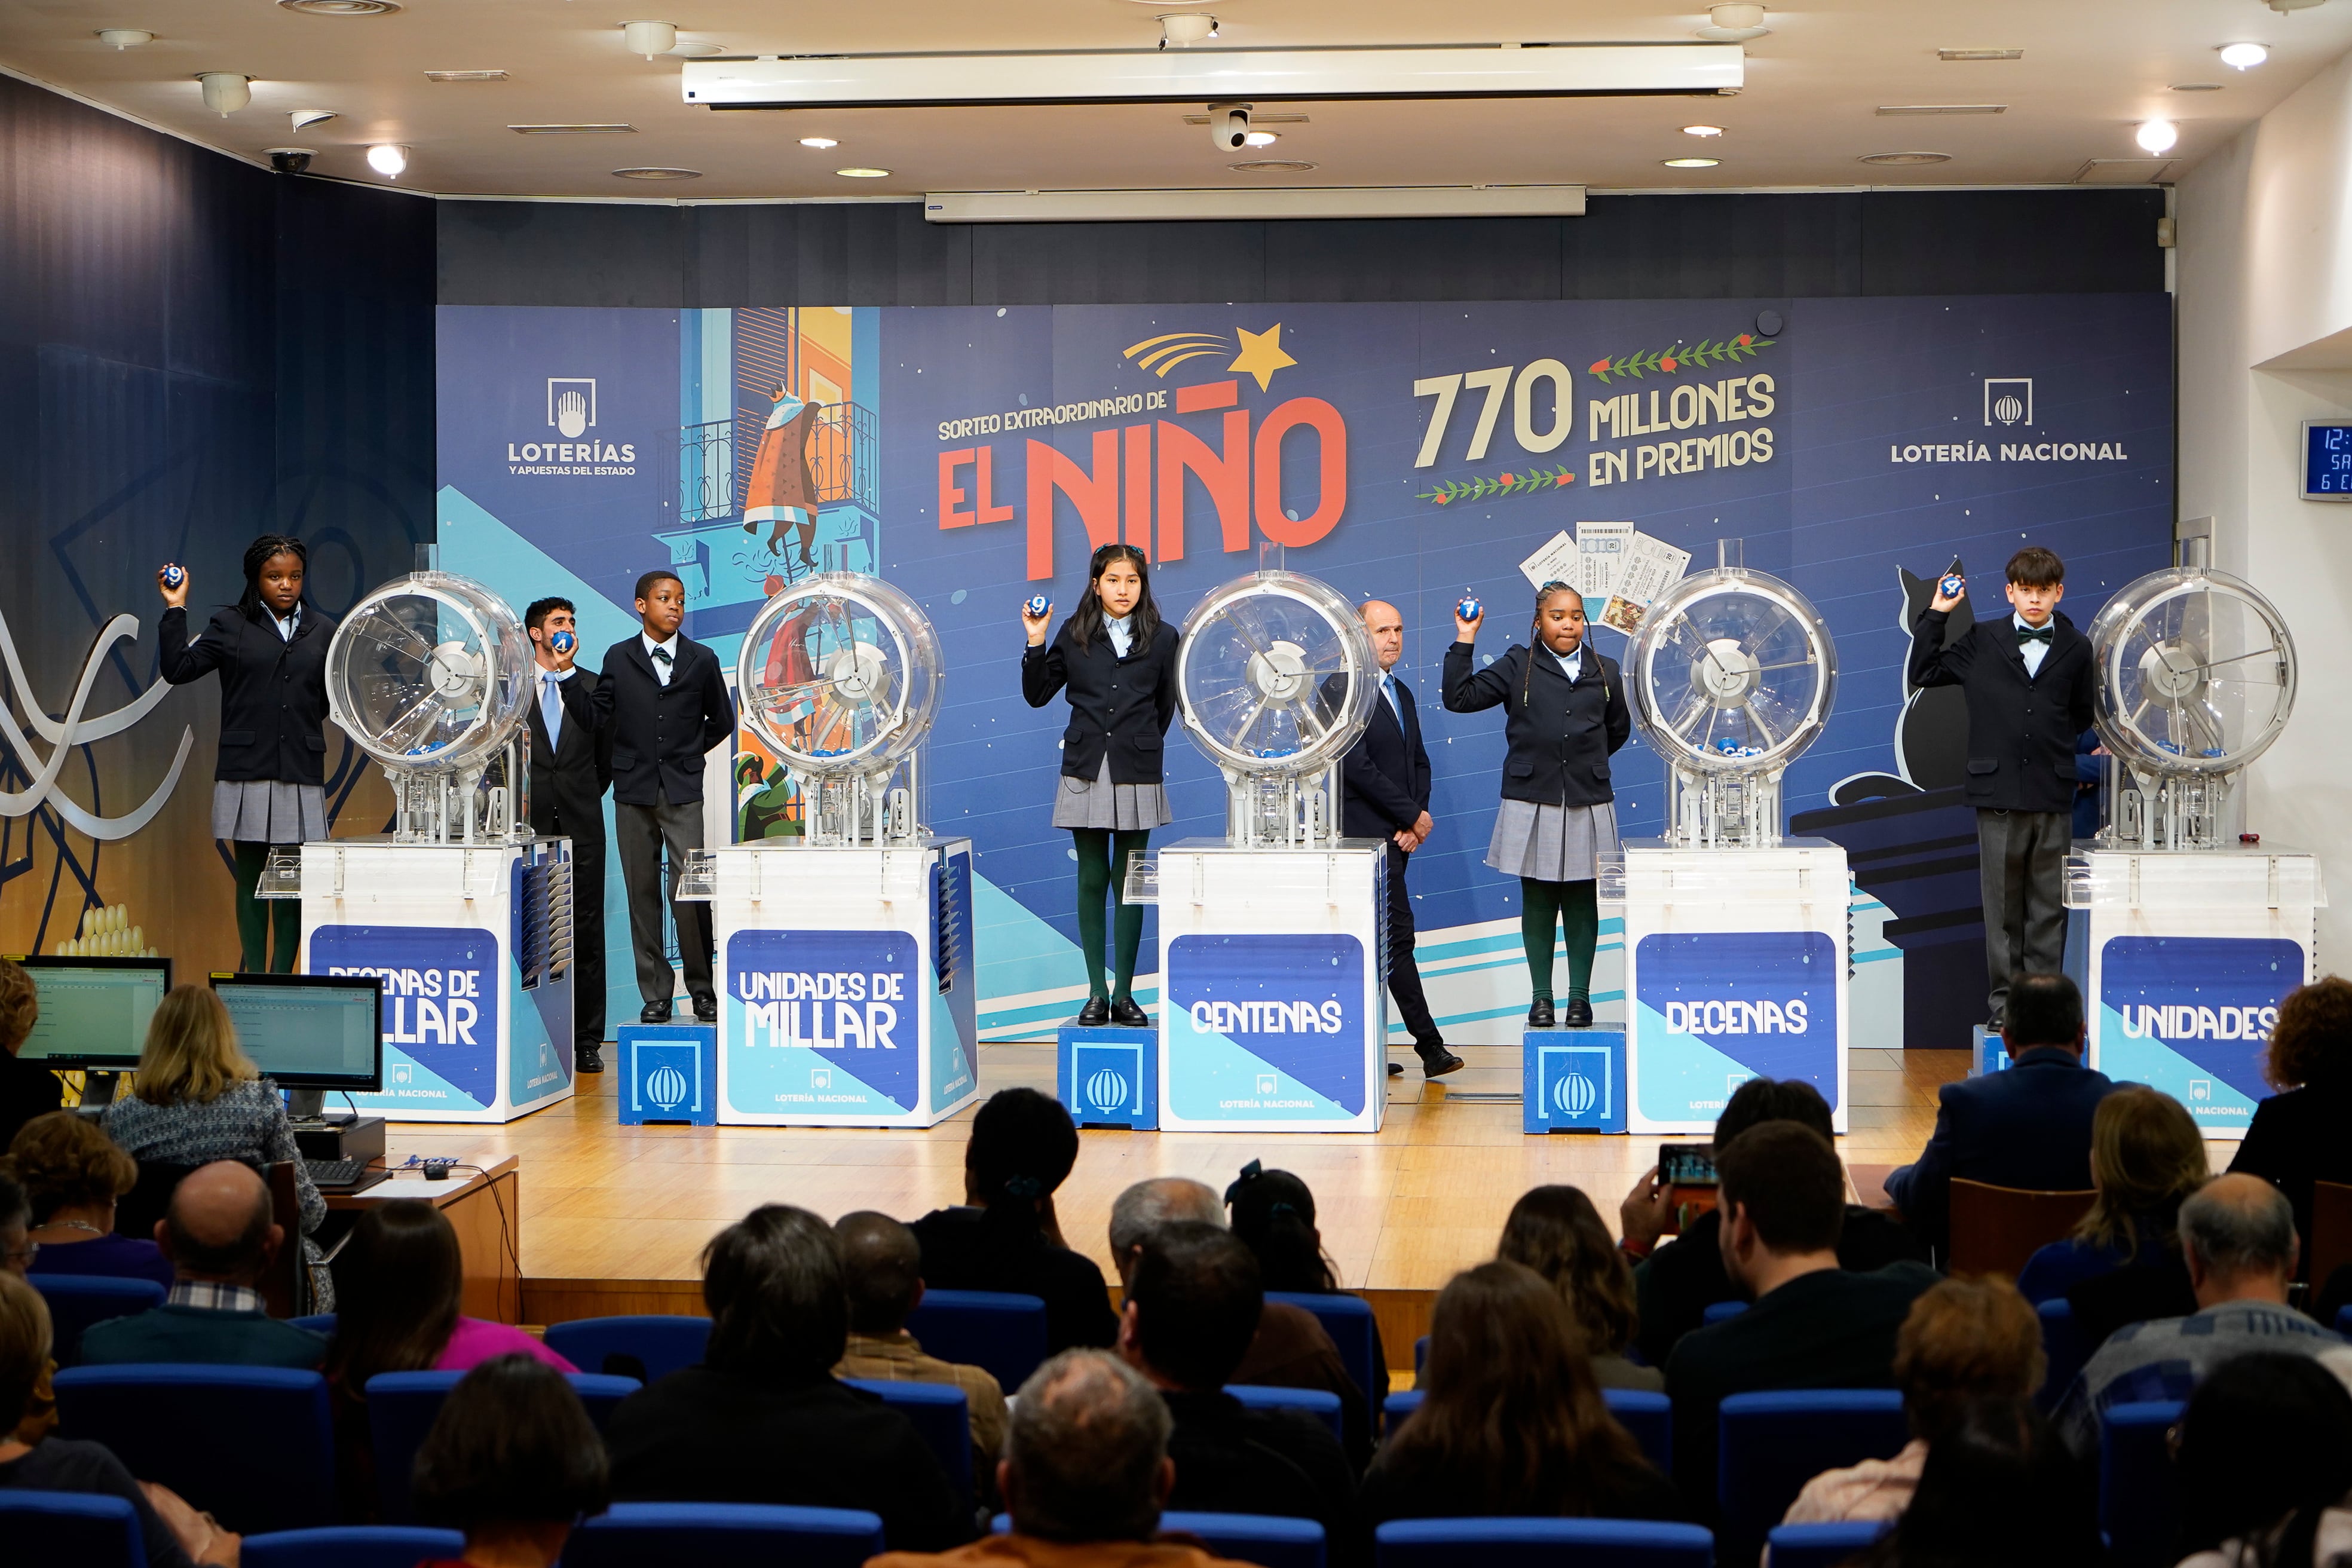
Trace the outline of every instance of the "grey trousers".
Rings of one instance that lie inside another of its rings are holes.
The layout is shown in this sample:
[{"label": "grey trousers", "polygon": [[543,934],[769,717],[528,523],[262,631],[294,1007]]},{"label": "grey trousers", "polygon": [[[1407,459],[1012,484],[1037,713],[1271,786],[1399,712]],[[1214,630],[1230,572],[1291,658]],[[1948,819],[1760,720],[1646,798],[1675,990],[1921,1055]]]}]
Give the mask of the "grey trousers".
[{"label": "grey trousers", "polygon": [[2012,974],[2057,973],[2062,969],[2066,927],[2063,891],[2064,864],[2073,839],[2071,813],[1978,810],[1981,886],[1991,1019],[2001,1019]]},{"label": "grey trousers", "polygon": [[[663,898],[669,898],[689,994],[698,1001],[713,999],[713,936],[708,902],[677,902],[675,890],[689,850],[704,847],[702,803],[646,806],[614,803],[614,829],[628,903],[636,977],[642,997],[648,1003],[669,1001],[674,994],[675,976],[666,954],[661,913]],[[662,868],[666,850],[668,868],[666,883]]]}]

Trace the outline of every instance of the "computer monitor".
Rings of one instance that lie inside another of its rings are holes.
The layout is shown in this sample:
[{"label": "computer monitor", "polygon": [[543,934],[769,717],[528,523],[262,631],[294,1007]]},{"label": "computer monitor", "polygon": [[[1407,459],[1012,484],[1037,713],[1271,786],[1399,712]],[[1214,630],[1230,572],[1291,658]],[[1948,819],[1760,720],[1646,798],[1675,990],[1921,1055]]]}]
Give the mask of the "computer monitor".
[{"label": "computer monitor", "polygon": [[170,959],[27,955],[15,960],[36,983],[39,1018],[18,1053],[18,1059],[52,1068],[125,1072],[137,1068],[150,1020],[173,983]]},{"label": "computer monitor", "polygon": [[282,1088],[299,1090],[377,1090],[382,1085],[381,981],[375,977],[215,973],[209,983],[226,1008],[245,1054]]}]

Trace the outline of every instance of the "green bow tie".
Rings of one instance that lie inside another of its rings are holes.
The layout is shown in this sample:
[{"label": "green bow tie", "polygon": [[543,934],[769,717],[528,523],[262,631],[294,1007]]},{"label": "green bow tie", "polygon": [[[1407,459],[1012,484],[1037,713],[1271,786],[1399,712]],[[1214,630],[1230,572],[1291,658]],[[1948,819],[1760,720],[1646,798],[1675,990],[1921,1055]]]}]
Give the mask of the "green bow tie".
[{"label": "green bow tie", "polygon": [[2021,644],[2031,641],[2038,641],[2049,645],[2053,639],[2053,626],[2046,624],[2039,628],[2021,626],[2016,627],[2017,641]]}]

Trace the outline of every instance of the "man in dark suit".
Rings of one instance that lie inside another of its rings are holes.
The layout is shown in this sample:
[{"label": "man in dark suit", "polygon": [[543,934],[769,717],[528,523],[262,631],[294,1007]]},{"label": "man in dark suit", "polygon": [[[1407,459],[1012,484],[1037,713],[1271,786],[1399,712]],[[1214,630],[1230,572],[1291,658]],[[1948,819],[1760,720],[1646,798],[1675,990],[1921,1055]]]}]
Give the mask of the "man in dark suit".
[{"label": "man in dark suit", "polygon": [[606,1007],[604,897],[606,848],[602,797],[611,783],[612,732],[610,720],[599,712],[595,693],[603,683],[598,672],[575,668],[578,639],[575,605],[566,598],[548,597],[530,604],[524,623],[533,646],[535,690],[527,713],[530,732],[530,823],[538,836],[568,837],[572,841],[572,965],[576,1069],[585,1073],[601,1072]]},{"label": "man in dark suit", "polygon": [[2064,942],[2063,875],[2078,786],[2074,743],[2093,721],[2094,671],[2089,642],[2056,607],[2063,594],[2063,563],[2049,550],[2031,545],[2014,554],[2005,569],[2011,616],[1979,622],[1945,646],[1949,614],[1966,594],[1965,584],[1948,578],[1958,593],[1937,592],[1915,626],[1908,673],[1913,687],[1959,686],[1966,698],[1969,724],[1965,798],[1978,812],[1981,888],[1990,987],[1990,1029],[2000,1030],[2011,973],[2055,973],[2062,966]]},{"label": "man in dark suit", "polygon": [[[669,1021],[676,982],[662,940],[661,903],[667,890],[674,917],[681,959],[698,1022],[714,1023],[718,1015],[709,911],[707,902],[677,902],[677,882],[690,852],[703,848],[702,774],[704,755],[733,733],[734,714],[717,657],[679,632],[686,607],[682,580],[667,570],[647,573],[636,582],[635,605],[643,621],[641,633],[614,645],[606,653],[595,701],[599,717],[609,723],[615,827],[629,906],[635,963],[646,1024]],[[661,869],[665,853],[669,866],[666,890]]]},{"label": "man in dark suit", "polygon": [[2092,1185],[2089,1160],[2096,1104],[2117,1085],[2082,1063],[2084,1037],[2083,999],[2073,980],[2061,973],[2019,973],[2011,982],[2003,1042],[2012,1065],[2007,1069],[1942,1086],[1937,1127],[1916,1163],[1891,1173],[1884,1185],[1919,1239],[1941,1250],[1948,1246],[1949,1182],[1960,1178],[2004,1187],[2045,1191],[2084,1191]]},{"label": "man in dark suit", "polygon": [[[1346,837],[1386,839],[1389,937],[1389,988],[1430,1078],[1454,1072],[1465,1063],[1446,1047],[1428,1008],[1414,958],[1415,927],[1405,878],[1410,853],[1423,843],[1434,826],[1427,809],[1431,793],[1431,768],[1410,689],[1391,676],[1402,650],[1403,627],[1401,613],[1391,605],[1373,599],[1358,611],[1372,641],[1381,671],[1380,694],[1367,728],[1342,761],[1344,793],[1342,830]],[[1400,1065],[1391,1062],[1391,1074],[1402,1073]]]}]

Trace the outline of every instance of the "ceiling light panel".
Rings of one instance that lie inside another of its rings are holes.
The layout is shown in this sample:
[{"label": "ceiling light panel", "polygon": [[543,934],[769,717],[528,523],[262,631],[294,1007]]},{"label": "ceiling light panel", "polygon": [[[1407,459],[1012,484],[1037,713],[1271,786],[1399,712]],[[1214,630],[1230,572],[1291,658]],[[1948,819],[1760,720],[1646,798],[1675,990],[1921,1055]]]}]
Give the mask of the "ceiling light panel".
[{"label": "ceiling light panel", "polygon": [[1519,47],[1477,47],[885,56],[685,61],[681,69],[683,100],[715,109],[825,108],[1213,101],[1263,98],[1284,101],[1597,96],[1711,93],[1738,90],[1744,80],[1744,51],[1736,45],[1667,44]]},{"label": "ceiling light panel", "polygon": [[527,135],[604,134],[634,133],[634,125],[623,123],[530,123],[526,124],[510,124],[507,127],[510,132]]},{"label": "ceiling light panel", "polygon": [[424,73],[427,80],[437,84],[504,81],[509,79],[509,72],[499,68],[481,69],[428,70]]},{"label": "ceiling light panel", "polygon": [[1975,62],[2021,59],[2024,52],[2023,48],[1967,47],[1939,47],[1937,52],[1939,59],[1948,62]]},{"label": "ceiling light panel", "polygon": [[1916,104],[1913,105],[1881,105],[1874,111],[1881,116],[1988,115],[1997,115],[2006,112],[2006,104]]},{"label": "ceiling light panel", "polygon": [[1282,184],[1208,189],[931,192],[925,197],[925,219],[933,223],[1107,221],[1204,219],[1519,216],[1582,216],[1585,211],[1585,187],[1580,184],[1332,187]]}]

